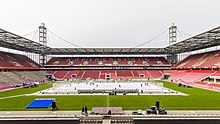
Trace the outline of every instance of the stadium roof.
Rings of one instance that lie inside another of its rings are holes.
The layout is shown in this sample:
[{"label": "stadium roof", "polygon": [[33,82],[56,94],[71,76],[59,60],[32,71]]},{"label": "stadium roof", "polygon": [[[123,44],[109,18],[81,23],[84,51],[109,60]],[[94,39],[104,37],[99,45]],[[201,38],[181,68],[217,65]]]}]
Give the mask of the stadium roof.
[{"label": "stadium roof", "polygon": [[51,50],[47,51],[48,53],[46,54],[57,55],[136,55],[153,54],[161,54],[161,55],[166,53],[164,48],[52,48]]},{"label": "stadium roof", "polygon": [[216,46],[220,45],[220,26],[216,28],[215,28],[200,34],[187,39],[170,46],[166,47],[167,50],[174,54],[188,52],[202,49]]},{"label": "stadium roof", "polygon": [[40,54],[43,53],[43,50],[48,50],[51,48],[44,45],[40,45],[42,44],[36,42],[23,37],[10,32],[2,29],[0,29],[0,47],[2,47],[16,50],[29,52],[34,53]]},{"label": "stadium roof", "polygon": [[156,55],[171,54],[175,54],[193,51],[197,50],[216,46],[220,45],[220,27],[216,27],[218,28],[215,28],[195,36],[187,39],[165,48],[51,48],[23,37],[4,30],[0,28],[0,47],[2,47],[23,51],[40,54],[44,53],[48,55],[149,55],[147,54]]}]

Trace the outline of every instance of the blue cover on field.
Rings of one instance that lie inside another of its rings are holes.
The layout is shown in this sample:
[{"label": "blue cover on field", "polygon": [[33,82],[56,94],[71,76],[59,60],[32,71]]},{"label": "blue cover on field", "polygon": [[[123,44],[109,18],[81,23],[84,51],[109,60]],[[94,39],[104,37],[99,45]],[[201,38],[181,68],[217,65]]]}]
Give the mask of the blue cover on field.
[{"label": "blue cover on field", "polygon": [[52,104],[53,101],[54,103],[54,100],[34,100],[33,102],[29,104],[26,108],[49,108]]}]

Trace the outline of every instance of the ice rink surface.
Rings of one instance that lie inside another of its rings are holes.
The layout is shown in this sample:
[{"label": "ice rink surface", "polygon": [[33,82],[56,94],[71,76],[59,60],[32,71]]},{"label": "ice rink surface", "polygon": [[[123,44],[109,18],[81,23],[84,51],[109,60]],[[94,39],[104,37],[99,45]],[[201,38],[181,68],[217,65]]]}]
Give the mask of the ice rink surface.
[{"label": "ice rink surface", "polygon": [[59,82],[54,84],[52,88],[47,89],[40,92],[38,93],[43,94],[100,94],[119,93],[129,95],[133,94],[144,95],[155,95],[155,94],[159,95],[161,94],[165,95],[172,94],[178,95],[182,94],[178,92],[171,89],[165,88],[162,83],[143,82],[103,82],[87,81],[71,82],[65,81],[63,82]]}]

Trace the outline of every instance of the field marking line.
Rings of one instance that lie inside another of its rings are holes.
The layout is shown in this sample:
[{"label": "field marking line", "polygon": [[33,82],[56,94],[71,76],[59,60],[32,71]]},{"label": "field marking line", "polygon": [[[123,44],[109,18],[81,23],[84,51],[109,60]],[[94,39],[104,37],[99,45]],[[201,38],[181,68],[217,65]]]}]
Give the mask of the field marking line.
[{"label": "field marking line", "polygon": [[21,95],[9,96],[5,97],[1,97],[0,100],[4,99],[13,98],[20,97],[21,96],[25,96],[25,94],[23,94]]}]

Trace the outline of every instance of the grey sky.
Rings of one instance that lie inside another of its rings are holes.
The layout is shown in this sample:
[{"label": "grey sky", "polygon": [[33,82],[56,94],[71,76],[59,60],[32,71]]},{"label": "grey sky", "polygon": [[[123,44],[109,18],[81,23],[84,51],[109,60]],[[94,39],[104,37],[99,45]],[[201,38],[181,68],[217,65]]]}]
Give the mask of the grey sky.
[{"label": "grey sky", "polygon": [[[0,7],[0,28],[7,30],[20,35],[25,34],[37,29],[41,22],[45,23],[47,28],[58,35],[71,42],[83,47],[133,47],[149,40],[158,35],[170,27],[173,21],[183,31],[194,35],[215,27],[219,26],[220,18],[219,14],[220,10],[220,0],[1,0]],[[167,38],[168,32],[156,40],[143,46],[144,47],[164,47],[167,43]],[[50,33],[49,32],[50,43],[49,45],[53,47],[74,47],[59,39]],[[182,37],[187,37],[186,35]]]}]

